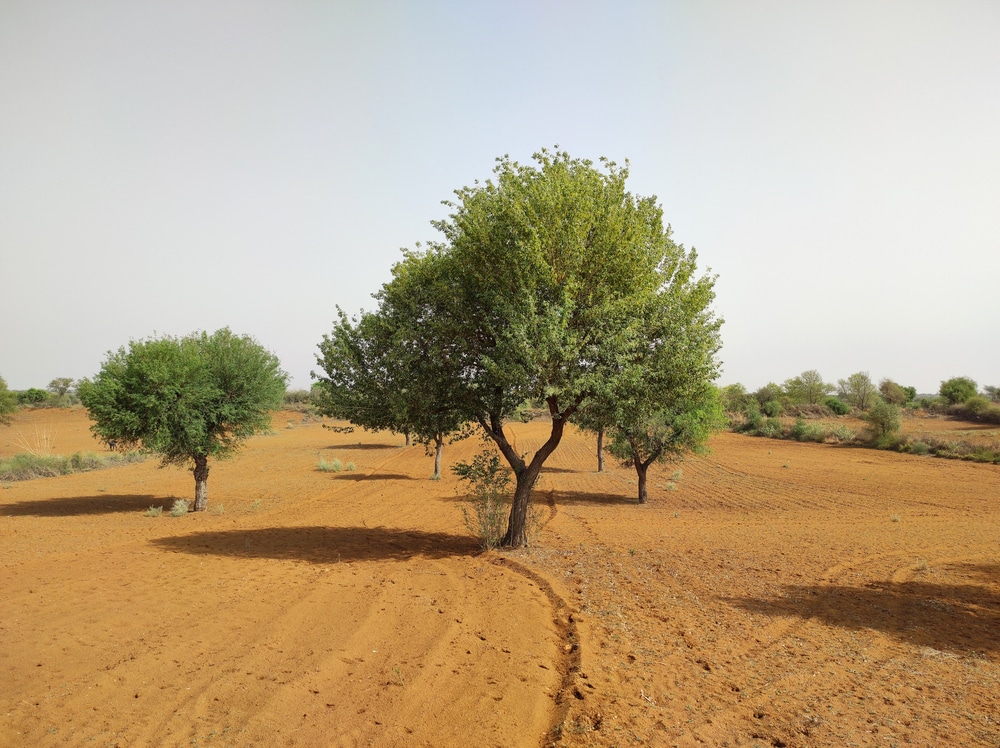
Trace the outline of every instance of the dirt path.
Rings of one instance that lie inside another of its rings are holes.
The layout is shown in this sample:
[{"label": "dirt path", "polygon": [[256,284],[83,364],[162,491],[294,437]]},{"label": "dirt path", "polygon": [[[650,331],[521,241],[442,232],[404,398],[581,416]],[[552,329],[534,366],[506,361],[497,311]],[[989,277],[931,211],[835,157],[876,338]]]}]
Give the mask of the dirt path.
[{"label": "dirt path", "polygon": [[[570,432],[538,485],[542,525],[537,547],[513,554],[479,554],[463,525],[458,487],[451,475],[430,482],[431,458],[388,435],[338,435],[288,413],[235,460],[212,467],[207,515],[144,517],[143,510],[193,495],[191,474],[146,463],[80,475],[21,483],[0,489],[0,745],[249,746],[679,745],[694,746],[1000,745],[1000,467],[720,434],[710,455],[659,470],[650,481],[651,504],[633,504],[634,474],[619,467],[597,474],[592,439]],[[60,452],[95,449],[78,414],[50,424]],[[544,437],[544,423],[515,427],[519,450],[528,451]],[[446,465],[479,449],[478,439],[447,447]],[[357,466],[337,474],[316,471],[319,457]],[[0,429],[0,450],[11,434]]]}]

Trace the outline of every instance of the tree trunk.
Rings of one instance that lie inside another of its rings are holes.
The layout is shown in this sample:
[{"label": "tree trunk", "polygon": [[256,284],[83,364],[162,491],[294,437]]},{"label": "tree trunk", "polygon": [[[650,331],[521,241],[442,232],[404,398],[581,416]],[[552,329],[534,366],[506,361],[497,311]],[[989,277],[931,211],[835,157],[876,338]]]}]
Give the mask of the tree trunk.
[{"label": "tree trunk", "polygon": [[404,432],[405,440],[404,446],[409,447],[410,447],[412,443],[411,440],[411,436],[409,432]]},{"label": "tree trunk", "polygon": [[640,504],[646,504],[648,500],[647,479],[647,474],[648,466],[636,459],[634,464],[635,464],[638,482],[638,500]]},{"label": "tree trunk", "polygon": [[196,485],[195,494],[194,511],[205,511],[207,508],[207,481],[209,470],[207,456],[200,455],[194,457],[195,465],[193,472]]},{"label": "tree trunk", "polygon": [[603,451],[604,429],[602,426],[597,433],[597,450],[598,472],[604,472],[604,455]]},{"label": "tree trunk", "polygon": [[435,457],[433,479],[439,479],[441,474],[441,464],[444,440],[443,434],[435,434]]},{"label": "tree trunk", "polygon": [[519,548],[527,545],[529,541],[527,534],[527,518],[531,495],[541,469],[543,461],[537,464],[535,459],[531,464],[518,476],[506,533],[500,543],[500,547]]}]

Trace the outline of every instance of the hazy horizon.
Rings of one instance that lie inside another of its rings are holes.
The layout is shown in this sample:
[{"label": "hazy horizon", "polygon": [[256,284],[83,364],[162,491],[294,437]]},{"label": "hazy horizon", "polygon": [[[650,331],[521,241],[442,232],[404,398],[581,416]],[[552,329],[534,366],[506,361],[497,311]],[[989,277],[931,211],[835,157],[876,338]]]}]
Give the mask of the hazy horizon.
[{"label": "hazy horizon", "polygon": [[630,191],[658,197],[678,242],[698,250],[700,267],[718,275],[716,311],[724,318],[721,385],[740,382],[751,390],[816,368],[828,382],[862,370],[929,393],[954,375],[1000,386],[1000,354],[993,329],[1000,306],[1000,98],[994,94],[1000,67],[1000,5],[989,2],[788,3],[684,2],[467,4],[456,2],[339,4],[292,2],[69,3],[10,0],[0,7],[0,311],[7,322],[0,340],[0,374],[12,389],[44,387],[55,377],[93,377],[108,352],[135,338],[229,327],[276,352],[296,388],[310,387],[317,343],[332,327],[338,304],[351,314],[369,308],[402,248],[437,237],[429,222],[444,217],[453,190],[490,176],[497,155],[524,161],[540,148],[558,145],[575,157],[631,162]]}]

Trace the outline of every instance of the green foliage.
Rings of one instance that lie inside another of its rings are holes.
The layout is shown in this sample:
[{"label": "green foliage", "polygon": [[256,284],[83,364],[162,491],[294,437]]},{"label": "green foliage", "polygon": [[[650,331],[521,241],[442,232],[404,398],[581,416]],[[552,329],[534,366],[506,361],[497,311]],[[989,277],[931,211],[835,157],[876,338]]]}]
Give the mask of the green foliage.
[{"label": "green foliage", "polygon": [[163,511],[162,507],[158,506],[150,506],[143,514],[147,517],[157,517],[161,516]]},{"label": "green foliage", "polygon": [[17,393],[17,400],[19,404],[23,406],[28,405],[39,405],[45,403],[50,397],[49,393],[45,390],[37,388],[31,388]]},{"label": "green foliage", "polygon": [[955,377],[941,382],[939,393],[950,405],[966,402],[970,398],[975,396],[978,391],[978,387],[975,381],[967,377]]},{"label": "green foliage", "polygon": [[797,377],[787,380],[784,384],[784,394],[792,404],[818,404],[835,389],[833,385],[824,382],[822,377],[817,370],[808,370],[803,372]]},{"label": "green foliage", "polygon": [[990,401],[994,403],[1000,403],[1000,387],[987,385],[983,387],[984,395],[989,398]]},{"label": "green foliage", "polygon": [[769,417],[776,417],[781,415],[783,409],[780,401],[775,399],[773,400],[768,400],[762,404],[762,412]]},{"label": "green foliage", "polygon": [[[396,351],[436,368],[427,380],[440,383],[446,400],[422,389],[416,402],[445,403],[465,422],[477,423],[496,444],[515,474],[516,490],[504,546],[524,545],[531,492],[544,462],[559,445],[565,426],[588,400],[610,402],[616,387],[628,388],[643,366],[654,360],[670,367],[671,354],[690,365],[686,374],[679,365],[662,376],[711,382],[716,374],[719,324],[709,308],[714,296],[714,277],[697,277],[697,255],[674,243],[655,198],[636,197],[625,190],[628,170],[605,160],[599,169],[592,162],[542,150],[528,166],[505,157],[498,160],[493,179],[457,190],[448,219],[434,223],[446,240],[409,254],[393,270],[393,279],[378,295],[380,306],[376,322],[366,322],[366,315],[350,325],[340,324],[345,345],[362,346],[388,337]],[[542,401],[552,421],[549,436],[530,457],[517,452],[503,425],[521,414],[524,402]],[[386,324],[390,336],[362,328]],[[327,371],[327,379],[337,386],[336,369]]]},{"label": "green foliage", "polygon": [[728,414],[733,414],[744,413],[749,396],[745,388],[742,384],[736,383],[721,388],[719,392],[719,400],[724,412]]},{"label": "green foliage", "polygon": [[878,398],[878,392],[868,372],[858,372],[838,381],[838,393],[840,398],[852,406],[866,412]]},{"label": "green foliage", "polygon": [[47,388],[49,392],[57,397],[62,398],[69,394],[73,387],[73,379],[68,377],[62,377],[51,380]]},{"label": "green foliage", "polygon": [[850,412],[850,407],[840,399],[835,397],[829,397],[824,400],[824,405],[837,415],[845,415]]},{"label": "green foliage", "polygon": [[475,455],[470,463],[460,462],[452,467],[453,473],[469,486],[471,493],[471,510],[463,506],[463,517],[468,530],[481,539],[484,549],[498,548],[503,537],[509,502],[510,471],[501,465],[499,458],[492,450],[484,448],[479,454]]},{"label": "green foliage", "polygon": [[778,401],[780,406],[780,401],[784,394],[782,387],[777,384],[772,382],[758,389],[753,395],[763,410],[768,402]]},{"label": "green foliage", "polygon": [[753,432],[760,436],[772,438],[782,438],[784,430],[783,425],[779,419],[771,417],[764,419]]},{"label": "green foliage", "polygon": [[867,413],[863,415],[863,419],[867,422],[875,439],[883,441],[899,433],[901,426],[900,406],[878,399],[871,407]]},{"label": "green foliage", "polygon": [[917,391],[915,387],[907,386],[903,387],[906,397],[906,403],[914,403],[917,399]]},{"label": "green foliage", "polygon": [[817,423],[807,423],[803,418],[798,418],[790,431],[790,437],[798,441],[823,443],[827,436],[827,429],[823,424]]},{"label": "green foliage", "polygon": [[115,442],[118,448],[133,449],[161,455],[162,464],[184,465],[193,462],[195,469],[197,510],[204,510],[204,488],[208,473],[207,459],[230,457],[249,436],[270,430],[271,414],[283,401],[287,376],[281,369],[277,358],[249,336],[236,336],[226,327],[212,334],[196,333],[183,338],[166,337],[135,341],[109,354],[96,378],[79,382],[79,396],[94,422],[92,433],[104,442]]},{"label": "green foliage", "polygon": [[18,409],[18,401],[16,393],[9,390],[4,379],[0,376],[0,425],[6,424],[10,423]]},{"label": "green foliage", "polygon": [[894,405],[901,406],[909,401],[907,390],[895,382],[889,379],[882,379],[879,385],[879,392],[883,400]]},{"label": "green foliage", "polygon": [[169,512],[170,516],[175,517],[183,516],[189,513],[190,509],[188,502],[182,499],[176,499],[173,504]]}]

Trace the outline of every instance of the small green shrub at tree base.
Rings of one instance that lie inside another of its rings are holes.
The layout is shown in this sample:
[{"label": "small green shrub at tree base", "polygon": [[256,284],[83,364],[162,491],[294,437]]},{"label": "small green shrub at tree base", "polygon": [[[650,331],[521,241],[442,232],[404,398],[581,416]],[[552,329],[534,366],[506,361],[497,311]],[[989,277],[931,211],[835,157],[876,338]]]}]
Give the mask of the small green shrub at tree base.
[{"label": "small green shrub at tree base", "polygon": [[463,518],[467,528],[480,539],[485,550],[499,547],[505,533],[509,502],[508,498],[511,475],[509,469],[501,465],[499,458],[492,450],[484,449],[468,463],[461,462],[451,467],[461,481],[468,483],[471,490],[471,509],[462,507]]},{"label": "small green shrub at tree base", "polygon": [[189,506],[188,502],[182,499],[176,499],[173,504],[170,511],[170,516],[177,517],[188,514],[189,510]]}]

